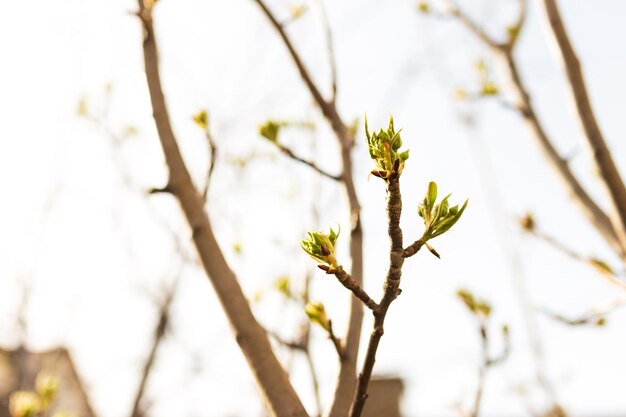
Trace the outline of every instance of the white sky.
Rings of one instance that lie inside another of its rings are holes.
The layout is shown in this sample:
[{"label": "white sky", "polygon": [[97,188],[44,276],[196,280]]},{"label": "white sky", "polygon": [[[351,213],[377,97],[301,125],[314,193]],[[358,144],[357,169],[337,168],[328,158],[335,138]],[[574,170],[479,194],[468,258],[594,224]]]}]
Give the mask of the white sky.
[{"label": "white sky", "polygon": [[[101,417],[126,417],[156,318],[153,300],[181,269],[170,230],[175,230],[189,253],[188,232],[175,203],[167,195],[145,199],[140,190],[164,184],[166,176],[152,121],[142,65],[140,24],[131,14],[135,1],[0,1],[0,184],[4,192],[0,212],[0,346],[18,344],[16,318],[23,282],[32,288],[28,312],[28,345],[36,349],[69,344]],[[514,353],[504,365],[489,374],[484,401],[484,416],[525,415],[527,403],[538,408],[544,401],[533,380],[533,363],[519,301],[521,281],[535,307],[545,307],[573,317],[621,295],[588,267],[573,262],[546,245],[518,233],[513,217],[531,209],[543,229],[585,254],[616,262],[603,242],[588,227],[540,156],[518,117],[490,101],[465,107],[451,100],[452,90],[475,83],[474,61],[479,57],[489,61],[489,53],[455,23],[419,16],[412,0],[326,2],[333,30],[339,75],[339,108],[346,121],[368,114],[371,127],[384,127],[391,112],[411,153],[403,178],[405,241],[413,241],[422,230],[415,210],[429,180],[437,180],[442,193],[453,192],[452,202],[470,198],[470,206],[453,232],[436,241],[441,261],[424,252],[405,266],[401,297],[392,305],[376,365],[377,373],[400,375],[407,383],[403,406],[406,416],[454,416],[456,403],[469,404],[476,382],[480,342],[473,322],[453,294],[462,285],[493,302],[493,335],[502,322],[511,325]],[[338,224],[349,230],[342,190],[279,155],[256,135],[257,126],[268,118],[313,121],[319,126],[315,132],[292,131],[280,138],[330,171],[338,172],[336,149],[329,129],[321,119],[278,37],[252,1],[161,0],[156,12],[163,78],[174,125],[194,177],[201,182],[208,161],[204,136],[190,119],[199,108],[207,108],[221,153],[211,190],[209,209],[223,248],[250,296],[284,274],[299,282],[312,263],[296,248],[304,230]],[[173,331],[160,352],[157,372],[148,389],[155,416],[260,416],[261,410],[253,382],[202,270],[188,265],[182,268],[182,286],[174,306]],[[615,312],[604,329],[567,327],[534,313],[544,350],[546,371],[562,404],[574,415],[626,413],[625,312]],[[626,56],[623,52],[625,2],[560,1],[564,16],[582,61],[597,115],[622,172],[626,172],[626,142],[620,139],[624,133]],[[571,112],[562,76],[533,3],[518,53],[524,75],[543,120],[563,154],[575,155],[571,165],[594,196],[605,202]],[[361,140],[355,150],[355,176],[363,209],[367,290],[378,297],[387,262],[383,185],[367,175],[372,165]],[[317,81],[327,93],[328,71],[322,32],[313,12],[288,28]],[[263,324],[289,337],[300,317],[299,309],[270,294],[255,307]],[[313,281],[313,297],[325,302],[338,330],[345,324],[347,293],[320,272]],[[500,34],[515,9],[515,1],[482,0],[471,12],[495,34]],[[332,345],[316,330],[315,354],[325,404],[330,400],[336,368]],[[103,126],[119,134],[132,125],[139,133],[115,147],[106,130],[80,118],[75,110],[84,97],[95,114],[110,106]],[[295,359],[293,380],[308,407],[313,402],[304,362]],[[321,208],[320,223],[314,225],[310,212],[312,192]],[[460,123],[461,112],[471,112],[477,123],[472,130]],[[271,2],[282,16],[292,2]],[[339,256],[347,257],[345,233]],[[367,339],[371,322],[367,319],[362,333]],[[244,250],[238,256],[232,247],[239,242]],[[242,169],[234,162],[252,158]],[[129,189],[121,172],[133,181]]]}]

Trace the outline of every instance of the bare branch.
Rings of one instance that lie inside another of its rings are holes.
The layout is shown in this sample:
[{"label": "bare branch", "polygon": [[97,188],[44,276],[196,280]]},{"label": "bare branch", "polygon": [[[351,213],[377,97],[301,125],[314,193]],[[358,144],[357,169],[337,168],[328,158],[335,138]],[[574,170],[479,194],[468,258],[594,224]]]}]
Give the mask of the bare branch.
[{"label": "bare branch", "polygon": [[218,150],[213,137],[208,127],[205,134],[207,141],[210,154],[210,158],[205,185],[202,194],[202,200],[206,203],[208,197],[208,193],[213,173],[215,166],[218,153]]},{"label": "bare branch", "polygon": [[276,143],[278,149],[290,158],[296,161],[308,166],[323,176],[332,180],[337,181],[341,181],[341,176],[334,175],[327,172],[320,168],[314,163],[310,161],[304,159],[296,155],[287,147],[281,144]]},{"label": "bare branch", "polygon": [[169,321],[170,309],[178,288],[182,271],[178,270],[174,283],[168,291],[162,304],[159,310],[159,316],[158,323],[154,331],[154,335],[149,354],[144,364],[141,375],[139,387],[135,396],[131,413],[131,417],[143,417],[144,413],[141,408],[142,403],[145,395],[145,390],[150,376],[154,367],[157,352],[165,336]]},{"label": "bare branch", "polygon": [[146,7],[146,2],[138,0],[140,18],[145,28],[143,46],[145,70],[156,127],[170,173],[169,187],[177,198],[193,232],[193,239],[206,272],[218,296],[233,329],[238,343],[246,357],[268,406],[274,415],[309,417],[274,353],[265,332],[255,319],[235,275],[227,263],[216,240],[200,194],[196,190],[179,149],[177,141],[171,126],[160,79],[157,46],[154,32],[151,6]]},{"label": "bare branch", "polygon": [[327,120],[329,120],[333,129],[337,135],[343,139],[348,139],[347,129],[340,118],[333,103],[325,100],[319,90],[312,78],[309,72],[285,31],[284,27],[273,14],[263,0],[255,0],[278,33],[287,49],[303,80],[312,95],[314,100]]},{"label": "bare branch", "polygon": [[[513,47],[515,43],[500,45],[492,39],[472,20],[455,6],[452,0],[447,0],[451,7],[451,14],[481,40],[484,44],[492,49],[501,62],[513,90],[517,97],[518,107],[525,121],[546,159],[562,181],[570,196],[578,205],[582,212],[606,241],[622,258],[626,257],[626,252],[622,246],[610,219],[587,193],[570,169],[568,163],[558,153],[553,145],[536,113],[529,94],[519,72],[518,66],[513,54]],[[524,15],[520,16],[518,22],[524,23],[525,6],[522,10]],[[521,30],[521,25],[517,30]]]},{"label": "bare branch", "polygon": [[332,327],[332,321],[329,320],[328,335],[329,339],[331,340],[340,359],[343,359],[345,355],[345,350],[343,346],[342,345],[341,341],[334,333]]},{"label": "bare branch", "polygon": [[337,72],[335,56],[332,35],[332,31],[326,10],[322,0],[315,0],[317,4],[323,27],[325,32],[326,44],[326,51],[328,58],[331,77],[331,103],[335,103],[337,94]]},{"label": "bare branch", "polygon": [[[626,290],[626,282],[619,278],[619,274],[616,272],[604,262],[592,257],[582,255],[547,233],[540,231],[533,223],[528,225],[522,224],[524,231],[525,231],[538,239],[542,240],[557,250],[574,260],[585,264],[594,268],[605,279],[611,284],[623,290]],[[527,222],[528,217],[524,218]]]},{"label": "bare branch", "polygon": [[595,308],[575,319],[570,319],[562,315],[544,309],[540,310],[545,314],[554,319],[573,326],[586,325],[604,325],[605,316],[626,305],[626,298],[620,298],[609,303]]},{"label": "bare branch", "polygon": [[463,12],[453,0],[446,0],[445,4],[447,5],[449,15],[455,18],[484,43],[491,48],[497,50],[501,49],[503,45],[497,42],[489,35],[464,12]]},{"label": "bare branch", "polygon": [[348,273],[343,270],[343,268],[341,268],[334,270],[334,274],[342,285],[349,290],[360,300],[369,308],[373,311],[376,311],[378,308],[378,304],[372,299],[369,296],[356,282]]},{"label": "bare branch", "polygon": [[[354,133],[349,130],[338,114],[334,101],[326,101],[313,81],[301,58],[281,25],[266,5],[263,0],[255,0],[280,36],[300,74],[302,79],[325,118],[331,126],[341,147],[341,157],[343,168],[341,177],[348,199],[351,224],[350,244],[351,270],[353,278],[358,285],[363,286],[363,274],[362,231],[360,219],[360,207],[354,184],[352,172],[352,159],[351,150],[354,144]],[[356,362],[360,341],[363,313],[362,303],[356,297],[352,297],[343,357],[341,363],[332,403],[327,417],[343,417],[348,413],[351,403],[351,398],[356,382]]]},{"label": "bare branch", "polygon": [[496,357],[491,357],[489,351],[489,346],[490,342],[487,324],[487,319],[483,318],[479,318],[479,330],[481,338],[481,348],[482,362],[479,368],[478,384],[475,395],[474,404],[471,412],[468,416],[473,417],[478,417],[479,415],[486,378],[489,369],[502,363],[507,359],[510,354],[510,339],[508,329],[504,332],[505,343],[504,348],[500,355]]},{"label": "bare branch", "polygon": [[622,248],[626,253],[626,187],[615,164],[600,127],[595,117],[592,105],[589,98],[580,62],[572,45],[562,20],[556,0],[543,0],[545,14],[557,44],[567,77],[569,87],[573,97],[576,110],[585,138],[592,151],[592,155],[601,178],[608,192],[613,210],[612,222],[614,230],[620,242]]}]

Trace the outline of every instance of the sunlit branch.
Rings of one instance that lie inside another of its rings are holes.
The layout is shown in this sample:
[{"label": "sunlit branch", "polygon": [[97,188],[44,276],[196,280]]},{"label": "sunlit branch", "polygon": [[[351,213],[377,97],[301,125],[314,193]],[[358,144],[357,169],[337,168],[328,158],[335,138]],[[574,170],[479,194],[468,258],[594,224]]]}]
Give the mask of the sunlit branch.
[{"label": "sunlit branch", "polygon": [[526,6],[522,5],[518,19],[515,36],[510,36],[508,42],[502,43],[497,42],[492,38],[475,22],[466,14],[457,7],[453,0],[446,0],[449,5],[451,15],[493,51],[502,63],[518,101],[518,108],[544,155],[567,189],[568,193],[579,206],[583,213],[595,228],[619,255],[624,257],[626,253],[621,245],[610,218],[603,211],[588,194],[570,169],[568,163],[558,153],[536,113],[526,86],[522,80],[513,51],[515,44],[515,40],[519,35],[525,20]]},{"label": "sunlit branch", "polygon": [[254,317],[235,275],[226,261],[214,236],[212,227],[201,196],[195,187],[181,153],[171,125],[160,78],[158,52],[153,23],[152,2],[138,0],[139,11],[138,16],[143,24],[144,31],[143,48],[146,76],[155,125],[169,171],[169,188],[178,200],[192,231],[192,237],[203,265],[220,301],[237,339],[239,345],[257,381],[266,402],[272,413],[279,416],[291,416],[308,417],[307,413],[277,358],[273,352],[266,334]]},{"label": "sunlit branch", "polygon": [[593,107],[589,97],[580,62],[575,51],[561,17],[557,2],[553,0],[543,0],[544,9],[548,23],[556,41],[568,81],[567,85],[571,91],[580,125],[589,146],[600,178],[606,187],[613,212],[612,221],[615,232],[621,244],[623,259],[626,260],[626,213],[626,188],[595,116]]},{"label": "sunlit branch", "polygon": [[331,174],[325,171],[312,162],[304,159],[296,155],[287,147],[281,144],[277,143],[277,146],[279,150],[291,159],[301,163],[308,166],[323,176],[332,180],[337,181],[341,181],[341,176]]},{"label": "sunlit branch", "polygon": [[546,309],[541,309],[542,312],[548,316],[556,320],[572,326],[591,325],[601,326],[605,324],[605,316],[626,305],[626,298],[620,298],[604,305],[592,309],[578,318],[572,319]]}]

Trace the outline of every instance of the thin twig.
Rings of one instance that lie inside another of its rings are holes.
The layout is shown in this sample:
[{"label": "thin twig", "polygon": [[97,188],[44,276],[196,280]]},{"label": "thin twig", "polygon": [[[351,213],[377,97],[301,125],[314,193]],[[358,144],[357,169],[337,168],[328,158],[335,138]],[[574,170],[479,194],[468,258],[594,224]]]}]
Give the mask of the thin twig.
[{"label": "thin twig", "polygon": [[537,229],[537,227],[530,228],[524,228],[525,231],[535,237],[542,240],[550,245],[557,250],[563,253],[572,259],[590,266],[593,266],[600,274],[604,278],[611,284],[623,290],[626,290],[626,282],[621,279],[618,274],[596,259],[582,255],[569,247],[552,236],[545,233]]},{"label": "thin twig", "polygon": [[447,0],[445,3],[448,9],[448,14],[453,17],[460,21],[463,25],[483,42],[490,47],[494,49],[500,49],[503,44],[497,42],[489,35],[477,24],[463,11],[461,10],[455,2],[451,0]]},{"label": "thin twig", "polygon": [[171,306],[178,289],[182,270],[178,270],[174,283],[173,283],[168,291],[162,304],[159,310],[159,316],[158,323],[154,331],[154,335],[149,354],[142,370],[139,386],[134,399],[131,413],[131,417],[141,417],[145,415],[141,407],[145,394],[147,383],[154,367],[157,352],[165,336],[169,321]]},{"label": "thin twig", "polygon": [[337,71],[331,27],[323,0],[314,0],[317,4],[325,34],[326,42],[326,49],[328,60],[331,76],[331,97],[330,101],[333,103],[336,102],[337,92]]},{"label": "thin twig", "polygon": [[349,290],[371,310],[376,311],[379,307],[377,303],[372,299],[369,296],[348,273],[343,270],[340,266],[338,269],[334,270],[334,274],[342,285]]},{"label": "thin twig", "polygon": [[329,320],[328,325],[328,336],[329,338],[332,342],[334,346],[339,358],[342,359],[345,355],[345,350],[340,339],[334,334],[332,327],[332,321]]},{"label": "thin twig", "polygon": [[491,357],[489,353],[489,347],[490,341],[489,336],[487,319],[483,318],[479,318],[479,331],[481,339],[481,354],[482,358],[478,373],[478,384],[474,398],[474,402],[471,413],[468,415],[471,417],[478,417],[480,410],[487,374],[490,368],[501,364],[507,359],[510,353],[510,339],[508,334],[508,330],[504,332],[505,342],[504,348],[500,355],[496,357]]},{"label": "thin twig", "polygon": [[341,176],[331,174],[325,171],[312,162],[304,159],[296,155],[287,147],[281,144],[276,143],[278,149],[290,158],[296,161],[308,166],[323,176],[327,178],[331,179],[335,181],[341,181]]},{"label": "thin twig", "polygon": [[626,305],[626,298],[620,298],[604,305],[592,309],[578,318],[572,319],[545,309],[540,310],[545,314],[554,319],[569,325],[575,326],[591,324],[596,325],[603,324],[605,316]]},{"label": "thin twig", "polygon": [[213,137],[208,127],[205,132],[205,134],[210,154],[210,158],[205,185],[202,194],[202,200],[206,203],[213,173],[216,163],[217,156],[218,154],[218,150]]}]

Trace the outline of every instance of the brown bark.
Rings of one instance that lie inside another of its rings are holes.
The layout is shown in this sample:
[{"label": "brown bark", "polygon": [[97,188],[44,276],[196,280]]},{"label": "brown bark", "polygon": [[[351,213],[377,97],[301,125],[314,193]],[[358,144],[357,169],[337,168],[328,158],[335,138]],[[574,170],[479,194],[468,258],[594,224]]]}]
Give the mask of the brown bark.
[{"label": "brown bark", "polygon": [[606,143],[604,136],[596,119],[592,105],[589,97],[580,62],[574,49],[562,20],[556,0],[543,0],[543,8],[552,32],[555,38],[568,81],[568,86],[572,95],[577,115],[585,138],[592,152],[593,159],[599,174],[608,192],[613,211],[611,218],[612,224],[623,251],[626,252],[626,188]]},{"label": "brown bark", "polygon": [[157,47],[153,25],[151,7],[146,8],[142,0],[138,0],[139,6],[139,16],[143,23],[145,31],[143,46],[145,68],[154,118],[170,176],[166,189],[174,195],[178,200],[191,228],[194,242],[205,270],[215,290],[228,319],[237,341],[256,379],[263,396],[272,414],[279,417],[288,416],[309,417],[289,381],[288,377],[273,352],[265,332],[255,319],[235,275],[227,263],[216,240],[201,196],[194,185],[184,162],[171,126],[160,79]]}]

